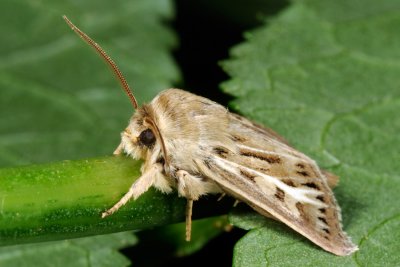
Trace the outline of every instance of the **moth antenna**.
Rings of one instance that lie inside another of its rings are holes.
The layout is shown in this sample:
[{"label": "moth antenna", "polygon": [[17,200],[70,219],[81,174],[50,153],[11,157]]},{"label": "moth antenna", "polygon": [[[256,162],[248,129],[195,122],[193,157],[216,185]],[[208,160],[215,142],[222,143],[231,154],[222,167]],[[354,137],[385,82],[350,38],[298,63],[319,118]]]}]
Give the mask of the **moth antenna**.
[{"label": "moth antenna", "polygon": [[85,42],[95,49],[98,53],[106,62],[109,65],[120,82],[124,90],[127,94],[134,108],[137,109],[138,105],[136,99],[133,94],[127,82],[122,73],[119,69],[115,63],[101,47],[100,45],[99,45],[77,27],[64,15],[63,18],[73,31],[79,35]]}]

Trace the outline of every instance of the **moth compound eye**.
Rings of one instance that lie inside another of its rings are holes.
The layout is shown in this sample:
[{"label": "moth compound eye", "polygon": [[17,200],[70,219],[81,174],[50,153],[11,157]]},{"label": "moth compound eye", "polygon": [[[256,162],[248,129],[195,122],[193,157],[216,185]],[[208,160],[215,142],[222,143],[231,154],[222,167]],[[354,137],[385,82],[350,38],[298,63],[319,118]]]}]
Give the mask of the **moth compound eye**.
[{"label": "moth compound eye", "polygon": [[155,143],[156,139],[154,133],[149,129],[145,129],[147,130],[142,131],[138,138],[140,143],[148,147],[152,146]]}]

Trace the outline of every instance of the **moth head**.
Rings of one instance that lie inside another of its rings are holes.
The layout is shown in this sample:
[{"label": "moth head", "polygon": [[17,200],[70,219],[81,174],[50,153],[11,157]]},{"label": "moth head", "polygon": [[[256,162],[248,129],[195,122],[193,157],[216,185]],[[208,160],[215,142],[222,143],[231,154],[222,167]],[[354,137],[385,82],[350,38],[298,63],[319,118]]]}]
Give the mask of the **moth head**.
[{"label": "moth head", "polygon": [[147,152],[152,150],[156,146],[158,133],[157,134],[157,129],[155,129],[149,117],[144,114],[143,108],[139,108],[131,118],[129,124],[121,134],[121,149],[127,153],[135,158],[145,158]]},{"label": "moth head", "polygon": [[128,96],[136,112],[131,118],[129,125],[121,134],[122,139],[120,144],[115,153],[119,153],[123,150],[135,158],[145,158],[147,152],[155,147],[158,138],[160,141],[161,147],[165,155],[165,146],[156,124],[152,120],[148,115],[145,106],[139,108],[136,100],[127,82],[122,73],[114,62],[100,46],[87,35],[77,27],[65,16],[63,16],[64,19],[74,32],[76,33],[100,55],[110,67],[121,84],[124,90]]}]

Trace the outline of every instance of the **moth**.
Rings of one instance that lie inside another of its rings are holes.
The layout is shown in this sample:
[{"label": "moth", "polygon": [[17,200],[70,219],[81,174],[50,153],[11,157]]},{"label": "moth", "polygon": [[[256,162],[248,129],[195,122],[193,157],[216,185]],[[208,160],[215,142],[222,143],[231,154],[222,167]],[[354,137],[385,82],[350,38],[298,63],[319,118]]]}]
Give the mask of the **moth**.
[{"label": "moth", "polygon": [[112,214],[131,199],[136,199],[152,186],[164,193],[170,193],[175,189],[180,196],[187,199],[186,218],[186,239],[190,240],[192,206],[194,201],[207,194],[227,194],[247,204],[260,214],[281,221],[327,251],[337,255],[349,255],[358,249],[342,229],[340,209],[331,189],[337,182],[336,176],[319,168],[315,161],[292,147],[281,137],[273,131],[236,114],[230,112],[222,106],[206,98],[178,89],[170,89],[160,92],[150,103],[139,106],[125,79],[115,63],[102,48],[64,16],[65,21],[77,34],[97,51],[113,70],[136,110],[125,129],[121,134],[121,142],[113,154],[125,153],[136,159],[145,160],[141,168],[142,176],[132,184],[128,191],[113,207],[101,214],[103,218]]}]

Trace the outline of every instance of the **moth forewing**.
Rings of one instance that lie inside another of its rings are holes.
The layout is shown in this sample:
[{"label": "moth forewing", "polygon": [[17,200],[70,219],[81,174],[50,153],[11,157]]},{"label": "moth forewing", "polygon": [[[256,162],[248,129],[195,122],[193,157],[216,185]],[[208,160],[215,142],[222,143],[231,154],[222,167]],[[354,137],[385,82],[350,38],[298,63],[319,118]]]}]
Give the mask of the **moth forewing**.
[{"label": "moth forewing", "polygon": [[[210,170],[218,176],[217,180],[221,187],[266,216],[270,215],[282,221],[328,251],[338,255],[347,255],[357,249],[342,230],[341,225],[340,209],[329,186],[335,185],[335,176],[319,169],[316,163],[308,157],[288,145],[279,138],[271,136],[271,132],[244,118],[233,114],[229,118],[231,127],[227,128],[234,137],[239,148],[238,153],[215,154],[212,163],[206,164]],[[329,181],[324,174],[325,172],[329,177]]]},{"label": "moth forewing", "polygon": [[98,52],[112,68],[136,110],[127,127],[121,134],[121,142],[114,153],[119,154],[123,152],[135,158],[143,159],[142,175],[113,207],[103,213],[102,218],[112,214],[131,199],[136,199],[152,186],[165,193],[170,193],[174,187],[180,195],[188,200],[186,219],[186,239],[190,239],[192,203],[203,195],[219,193],[228,194],[247,204],[263,215],[278,219],[326,250],[338,255],[347,255],[358,249],[344,233],[341,226],[340,209],[329,186],[334,186],[337,179],[334,175],[321,171],[313,160],[289,146],[287,142],[273,131],[227,111],[224,107],[208,99],[177,89],[169,89],[160,93],[148,104],[139,107],[122,74],[112,60],[99,45],[64,17],[69,26]]}]

